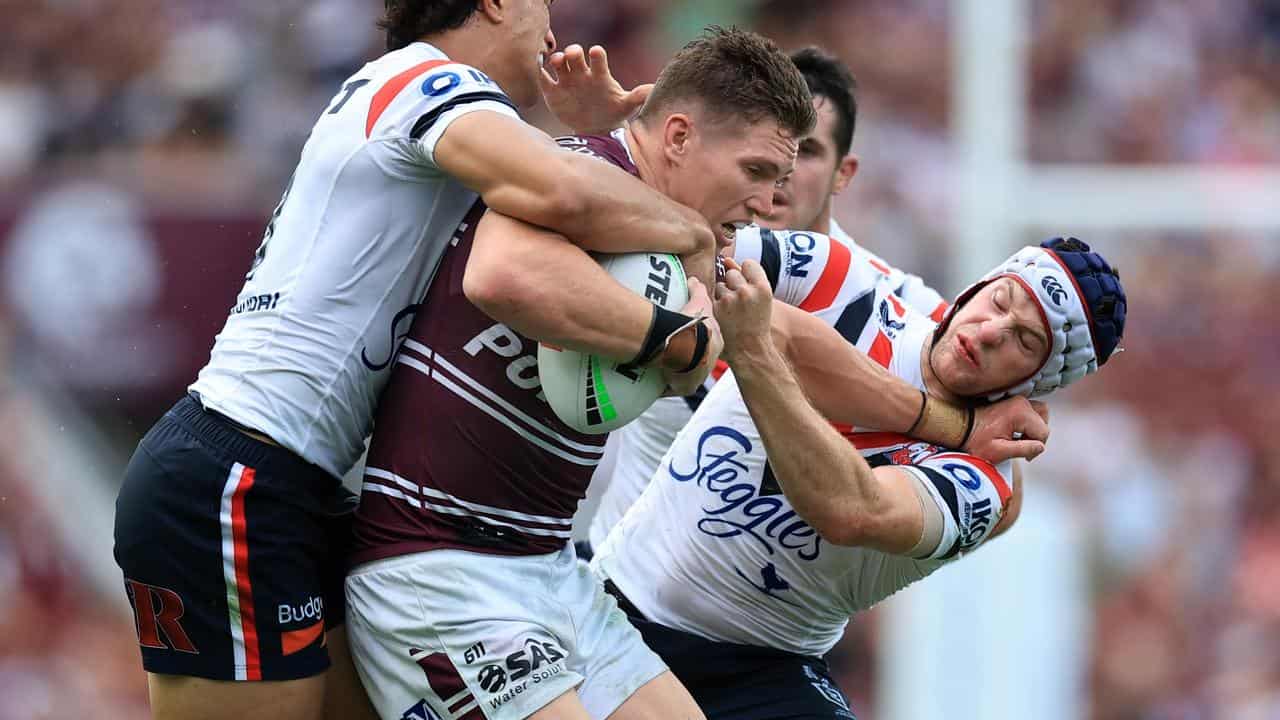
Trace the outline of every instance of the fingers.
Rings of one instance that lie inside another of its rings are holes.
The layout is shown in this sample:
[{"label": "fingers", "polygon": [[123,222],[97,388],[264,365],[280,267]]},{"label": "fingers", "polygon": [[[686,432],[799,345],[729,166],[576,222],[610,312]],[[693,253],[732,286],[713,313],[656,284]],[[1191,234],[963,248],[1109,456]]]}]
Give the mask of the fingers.
[{"label": "fingers", "polygon": [[638,109],[646,102],[654,87],[654,83],[645,83],[634,88],[627,94],[626,102],[632,107]]},{"label": "fingers", "polygon": [[767,275],[760,264],[754,260],[748,259],[742,266],[742,273],[745,280],[750,284],[758,288],[762,287],[769,288],[769,281]]},{"label": "fingers", "polygon": [[575,43],[569,46],[565,50],[566,66],[570,73],[581,73],[585,74],[589,72],[591,68],[588,64],[586,53],[581,45]]},{"label": "fingers", "polygon": [[546,72],[546,67],[550,67],[555,73],[556,78],[567,72],[565,56],[563,51],[558,51],[551,54],[546,60],[544,67],[544,72]]},{"label": "fingers", "polygon": [[595,45],[590,48],[588,61],[592,70],[603,75],[611,75],[606,51],[601,45]]},{"label": "fingers", "polygon": [[1033,460],[1045,451],[1046,447],[1044,443],[1032,440],[1001,440],[993,444],[999,453],[1009,459],[1021,459],[1029,461]]},{"label": "fingers", "polygon": [[1024,439],[1038,441],[1042,443],[1047,442],[1050,432],[1049,426],[1042,415],[1037,414],[1025,418],[1023,423],[1020,427],[1016,427],[1015,430],[1020,433]]},{"label": "fingers", "polygon": [[1034,400],[1029,402],[1033,408],[1047,424],[1050,419],[1050,413],[1049,406],[1043,401]]},{"label": "fingers", "polygon": [[556,78],[552,76],[545,66],[540,69],[539,85],[544,94],[555,89],[558,85]]}]

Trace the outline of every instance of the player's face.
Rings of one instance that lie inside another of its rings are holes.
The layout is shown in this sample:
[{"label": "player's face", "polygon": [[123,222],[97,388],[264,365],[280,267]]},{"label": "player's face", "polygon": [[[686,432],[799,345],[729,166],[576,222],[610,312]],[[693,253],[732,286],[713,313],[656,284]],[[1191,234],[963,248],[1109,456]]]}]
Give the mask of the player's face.
[{"label": "player's face", "polygon": [[713,227],[725,230],[723,239],[731,243],[734,227],[749,224],[772,213],[775,185],[791,173],[796,163],[797,140],[782,130],[776,121],[767,119],[753,124],[722,121],[718,123],[696,123],[685,156],[679,166],[673,168],[668,187],[672,198],[700,212]]},{"label": "player's face", "polygon": [[1008,387],[1032,375],[1044,362],[1050,348],[1048,328],[1037,302],[1023,286],[1011,277],[1001,277],[985,286],[957,312],[942,339],[932,347],[930,360],[934,372],[945,387],[957,396],[975,397]]},{"label": "player's face", "polygon": [[831,104],[823,96],[816,96],[813,101],[817,115],[817,122],[813,132],[801,139],[794,171],[774,192],[772,213],[761,219],[760,224],[771,229],[792,229],[803,230],[814,229],[818,220],[828,209],[838,181],[841,162],[833,135],[839,117]]},{"label": "player's face", "polygon": [[550,10],[555,0],[514,0],[510,6],[510,42],[506,48],[506,61],[509,67],[520,69],[503,85],[503,89],[518,107],[526,108],[537,104],[540,98],[538,78],[543,62],[555,49],[556,41],[550,26]]}]

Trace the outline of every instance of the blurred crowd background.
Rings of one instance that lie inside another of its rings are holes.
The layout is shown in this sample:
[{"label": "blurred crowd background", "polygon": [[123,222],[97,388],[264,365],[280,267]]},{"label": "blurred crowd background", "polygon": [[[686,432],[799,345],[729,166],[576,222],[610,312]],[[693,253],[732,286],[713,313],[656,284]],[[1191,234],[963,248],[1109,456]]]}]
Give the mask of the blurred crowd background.
[{"label": "blurred crowd background", "polygon": [[[382,49],[374,0],[0,0],[0,428],[0,720],[76,716],[145,718],[145,684],[118,574],[76,529],[110,524],[115,485],[132,446],[202,365],[311,125],[346,76]],[[1280,397],[1280,232],[1125,232],[1089,235],[1120,268],[1131,300],[1125,349],[1098,378],[1056,400],[1051,451],[1031,467],[1030,480],[1058,488],[1085,531],[1078,551],[1088,562],[1085,716],[1097,720],[1280,718]],[[1266,165],[1280,163],[1280,3],[1273,0],[1031,0],[1029,149],[1037,163]],[[652,79],[672,51],[710,22],[756,28],[789,49],[817,43],[846,60],[858,78],[860,114],[854,146],[863,166],[835,213],[855,238],[900,266],[941,283],[951,255],[954,201],[949,3],[944,0],[556,0],[552,24],[560,43],[605,44],[614,70],[627,86]],[[877,719],[877,616],[856,619],[832,661],[862,720]],[[552,132],[559,129],[544,112],[529,117]]]}]

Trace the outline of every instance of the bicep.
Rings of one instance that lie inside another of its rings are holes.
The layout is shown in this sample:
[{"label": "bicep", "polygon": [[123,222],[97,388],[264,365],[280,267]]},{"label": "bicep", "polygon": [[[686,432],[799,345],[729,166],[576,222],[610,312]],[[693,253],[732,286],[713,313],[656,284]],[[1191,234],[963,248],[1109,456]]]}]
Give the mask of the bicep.
[{"label": "bicep", "polygon": [[519,194],[531,194],[555,185],[548,180],[555,174],[561,150],[548,135],[518,119],[498,112],[477,111],[469,113],[452,121],[434,144],[433,155],[436,165],[470,189],[480,194],[489,206],[502,212],[519,217]]},{"label": "bicep", "polygon": [[935,510],[924,503],[917,487],[918,480],[910,473],[894,466],[882,466],[873,469],[872,473],[881,502],[873,538],[867,545],[881,551],[903,556],[918,547],[926,526],[927,512]]}]

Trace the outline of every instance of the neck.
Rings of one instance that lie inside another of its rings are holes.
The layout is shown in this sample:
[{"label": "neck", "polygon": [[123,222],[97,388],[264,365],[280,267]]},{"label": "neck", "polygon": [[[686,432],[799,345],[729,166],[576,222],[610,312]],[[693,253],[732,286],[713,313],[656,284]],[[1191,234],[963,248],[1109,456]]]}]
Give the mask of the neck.
[{"label": "neck", "polygon": [[934,339],[932,333],[922,345],[920,361],[921,365],[921,370],[926,392],[933,396],[946,401],[959,404],[963,403],[963,399],[948,390],[938,377],[932,366],[931,355]]},{"label": "neck", "polygon": [[831,204],[829,198],[824,207],[808,229],[811,231],[827,235],[831,235]]},{"label": "neck", "polygon": [[656,171],[661,165],[661,143],[647,132],[643,122],[632,120],[626,123],[624,130],[627,142],[641,179],[648,185],[665,195],[669,195],[667,184],[663,180],[662,174]]}]

